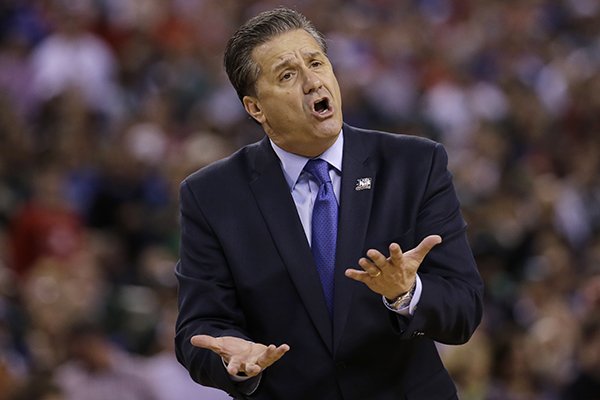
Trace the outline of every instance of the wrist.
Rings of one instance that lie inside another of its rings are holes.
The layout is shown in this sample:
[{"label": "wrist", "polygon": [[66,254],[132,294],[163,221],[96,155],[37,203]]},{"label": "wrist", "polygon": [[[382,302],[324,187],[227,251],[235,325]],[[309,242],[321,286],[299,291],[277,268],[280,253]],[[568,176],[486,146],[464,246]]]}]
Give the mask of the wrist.
[{"label": "wrist", "polygon": [[416,279],[412,285],[410,289],[406,292],[400,294],[396,297],[391,299],[384,297],[384,302],[387,308],[391,309],[393,311],[397,311],[403,308],[408,307],[411,301],[415,291],[416,287]]}]

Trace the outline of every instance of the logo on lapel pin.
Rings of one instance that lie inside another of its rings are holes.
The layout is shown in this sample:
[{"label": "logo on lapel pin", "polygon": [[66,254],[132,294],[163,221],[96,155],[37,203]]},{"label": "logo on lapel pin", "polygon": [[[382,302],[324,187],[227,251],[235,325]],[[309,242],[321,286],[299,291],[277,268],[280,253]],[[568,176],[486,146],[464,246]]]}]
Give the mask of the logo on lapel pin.
[{"label": "logo on lapel pin", "polygon": [[371,178],[367,177],[365,178],[361,178],[357,179],[355,189],[357,191],[366,190],[371,189]]}]

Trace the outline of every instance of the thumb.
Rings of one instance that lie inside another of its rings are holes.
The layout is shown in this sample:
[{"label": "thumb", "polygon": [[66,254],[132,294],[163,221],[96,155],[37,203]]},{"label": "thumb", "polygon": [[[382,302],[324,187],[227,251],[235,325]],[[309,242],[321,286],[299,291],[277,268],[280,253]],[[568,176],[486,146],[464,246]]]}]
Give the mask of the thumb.
[{"label": "thumb", "polygon": [[431,235],[426,237],[420,242],[418,246],[411,251],[412,255],[417,259],[420,264],[426,256],[431,250],[435,246],[442,242],[442,238],[438,235]]},{"label": "thumb", "polygon": [[205,348],[217,352],[220,350],[220,346],[216,338],[208,335],[195,335],[190,340],[192,345],[196,347]]}]

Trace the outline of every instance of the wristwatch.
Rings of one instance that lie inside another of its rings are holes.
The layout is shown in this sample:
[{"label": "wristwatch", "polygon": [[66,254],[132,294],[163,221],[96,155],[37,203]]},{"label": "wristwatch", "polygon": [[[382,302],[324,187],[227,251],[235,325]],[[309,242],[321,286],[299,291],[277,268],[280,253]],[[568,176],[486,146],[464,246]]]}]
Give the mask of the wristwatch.
[{"label": "wristwatch", "polygon": [[416,286],[416,280],[412,286],[410,290],[400,295],[394,300],[390,303],[384,296],[384,302],[387,308],[393,311],[398,311],[402,309],[407,307],[410,303],[414,294]]}]

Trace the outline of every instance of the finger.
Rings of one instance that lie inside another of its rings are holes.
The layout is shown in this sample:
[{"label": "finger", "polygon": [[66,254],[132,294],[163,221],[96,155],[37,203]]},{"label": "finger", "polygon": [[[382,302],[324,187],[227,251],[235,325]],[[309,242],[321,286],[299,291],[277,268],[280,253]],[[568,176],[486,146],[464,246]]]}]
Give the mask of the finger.
[{"label": "finger", "polygon": [[403,253],[400,246],[396,243],[394,242],[389,245],[390,254],[390,259],[393,265],[401,265],[402,260],[403,256]]},{"label": "finger", "polygon": [[208,335],[196,335],[191,338],[191,344],[197,347],[209,349],[220,354],[221,348],[218,339]]},{"label": "finger", "polygon": [[257,375],[261,372],[263,368],[257,364],[253,363],[248,363],[247,365],[246,363],[244,370],[247,376],[252,377]]},{"label": "finger", "polygon": [[290,348],[288,344],[284,344],[277,347],[273,345],[268,346],[266,350],[258,359],[256,363],[259,366],[263,369],[271,365],[282,357]]},{"label": "finger", "polygon": [[438,235],[430,235],[425,238],[421,241],[417,247],[410,251],[411,255],[416,258],[418,262],[422,262],[425,257],[431,250],[435,246],[442,242],[442,238]]},{"label": "finger", "polygon": [[387,260],[386,255],[385,257],[382,253],[375,249],[369,249],[366,255],[372,260],[373,264],[379,268],[381,268],[386,265]]},{"label": "finger", "polygon": [[237,375],[239,373],[241,366],[241,362],[240,358],[236,357],[232,357],[229,361],[227,368],[228,373],[233,376]]},{"label": "finger", "polygon": [[278,359],[274,356],[274,352],[275,352],[277,348],[275,345],[271,344],[265,350],[258,358],[256,362],[256,364],[263,368],[265,368],[269,366]]},{"label": "finger", "polygon": [[288,352],[290,348],[288,344],[284,344],[276,347],[275,345],[269,346],[268,350],[266,354],[266,358],[271,361],[271,363],[276,361],[281,358],[284,354]]},{"label": "finger", "polygon": [[287,344],[285,344],[278,347],[274,345],[269,345],[262,355],[257,358],[256,362],[246,363],[244,366],[245,373],[249,376],[254,376],[258,375],[261,371],[270,366],[282,357],[290,348]]},{"label": "finger", "polygon": [[363,257],[358,262],[362,269],[367,272],[369,276],[373,278],[377,277],[382,273],[381,269],[376,266],[373,262],[368,259]]},{"label": "finger", "polygon": [[366,271],[362,271],[351,268],[350,268],[345,271],[345,276],[359,282],[366,283],[371,280],[373,279]]}]

